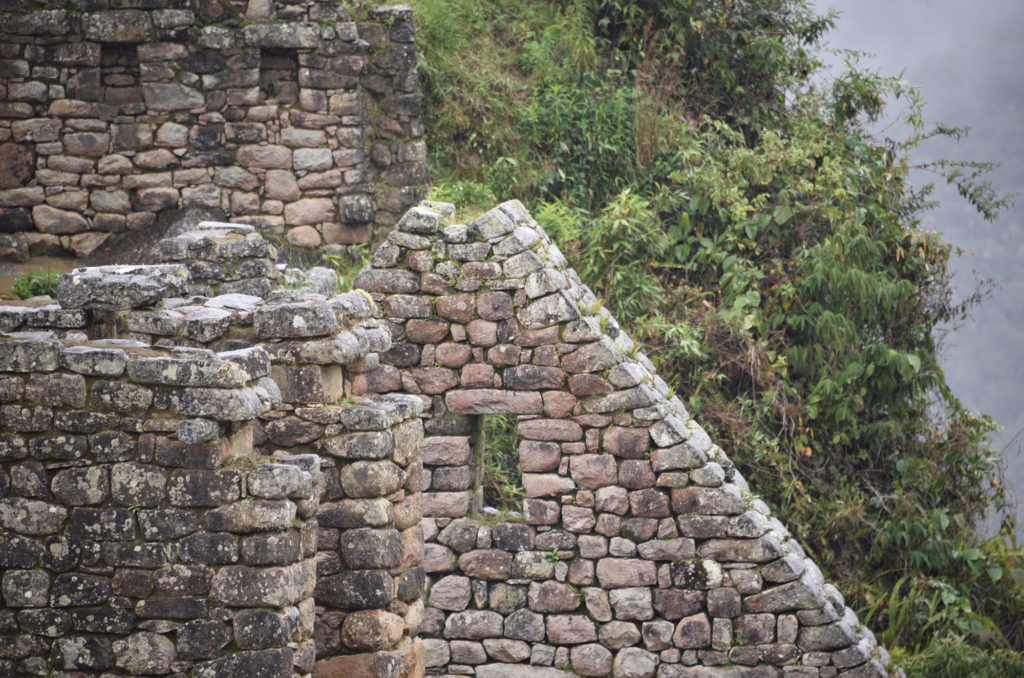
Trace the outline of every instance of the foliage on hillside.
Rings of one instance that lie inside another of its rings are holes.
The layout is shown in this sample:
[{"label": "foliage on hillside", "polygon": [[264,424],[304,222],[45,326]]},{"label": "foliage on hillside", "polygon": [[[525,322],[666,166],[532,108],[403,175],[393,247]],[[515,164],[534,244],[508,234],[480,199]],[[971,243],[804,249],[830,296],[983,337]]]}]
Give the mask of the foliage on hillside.
[{"label": "foliage on hillside", "polygon": [[[998,458],[987,443],[994,422],[966,411],[947,387],[937,360],[936,327],[962,317],[981,295],[954,304],[948,267],[951,247],[917,226],[920,213],[929,207],[929,186],[913,187],[906,154],[933,134],[958,135],[961,130],[924,128],[921,101],[906,83],[854,68],[830,81],[815,58],[817,43],[836,17],[815,15],[803,0],[416,0],[435,196],[484,208],[496,199],[521,198],[566,251],[573,265],[644,345],[664,376],[748,476],[751,485],[798,532],[797,536],[912,675],[936,675],[930,667],[944,665],[948,675],[986,675],[979,670],[1024,672],[1024,556],[1005,529],[996,539],[980,540],[975,525],[985,510],[1005,508]],[[1006,203],[984,183],[984,165],[940,162],[929,168],[946,175],[987,219]],[[866,129],[889,96],[904,104],[913,135],[901,141],[874,139]]]}]

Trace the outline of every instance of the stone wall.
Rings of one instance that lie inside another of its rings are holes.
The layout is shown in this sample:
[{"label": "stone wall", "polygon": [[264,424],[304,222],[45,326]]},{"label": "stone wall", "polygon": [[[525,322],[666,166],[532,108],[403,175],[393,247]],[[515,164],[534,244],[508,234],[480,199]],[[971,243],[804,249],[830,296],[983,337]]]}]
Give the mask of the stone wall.
[{"label": "stone wall", "polygon": [[[405,214],[355,282],[361,290],[338,295],[333,272],[313,269],[295,289],[281,289],[275,250],[250,226],[210,222],[159,243],[163,264],[79,269],[60,279],[57,298],[0,305],[0,672],[4,675],[160,675],[349,678],[413,678],[427,673],[498,678],[561,678],[576,675],[622,678],[876,678],[888,676],[889,657],[721,450],[713,443],[519,203],[510,201],[466,225],[454,223],[452,206],[425,202]],[[491,412],[517,416],[524,503],[521,515],[496,513],[482,504],[480,470],[486,450],[480,419]]]},{"label": "stone wall", "polygon": [[0,395],[3,433],[0,437],[0,561],[4,607],[0,615],[0,672],[4,675],[50,675],[50,671],[114,675],[185,673],[196,676],[239,675],[263,666],[280,676],[311,667],[315,577],[317,457],[258,460],[253,456],[251,418],[270,404],[257,382],[269,365],[259,348],[233,354],[180,350],[158,351],[111,341],[62,342],[41,333],[15,333],[0,338]]},{"label": "stone wall", "polygon": [[79,269],[60,278],[57,302],[43,300],[0,306],[0,675],[190,675],[196,678],[330,676],[404,678],[423,675],[424,651],[417,635],[424,607],[419,487],[420,400],[402,395],[351,400],[353,377],[378,364],[377,352],[390,347],[390,336],[375,318],[373,304],[365,293],[336,294],[337,279],[327,269],[312,270],[303,289],[278,289],[274,249],[248,226],[204,222],[199,228],[161,242],[156,250],[171,263]]},{"label": "stone wall", "polygon": [[[887,677],[888,656],[786,529],[748,487],[741,474],[673,396],[652,365],[566,262],[559,249],[516,201],[491,210],[467,226],[453,222],[451,205],[425,203],[405,214],[354,284],[372,293],[394,337],[380,369],[353,378],[357,391],[418,393],[425,405],[423,524],[428,593],[422,628],[428,672],[484,678],[577,675],[627,678]],[[478,473],[481,464],[480,417],[490,412],[517,415],[524,504],[520,521],[481,516]]]},{"label": "stone wall", "polygon": [[89,254],[113,234],[147,228],[178,208],[197,207],[279,234],[300,247],[322,245],[328,253],[388,230],[403,210],[420,199],[427,179],[411,11],[408,6],[381,7],[352,17],[344,4],[333,0],[298,3],[282,0],[219,0],[197,3],[179,0],[73,2],[66,0],[0,0],[0,251],[9,259],[34,254]]}]

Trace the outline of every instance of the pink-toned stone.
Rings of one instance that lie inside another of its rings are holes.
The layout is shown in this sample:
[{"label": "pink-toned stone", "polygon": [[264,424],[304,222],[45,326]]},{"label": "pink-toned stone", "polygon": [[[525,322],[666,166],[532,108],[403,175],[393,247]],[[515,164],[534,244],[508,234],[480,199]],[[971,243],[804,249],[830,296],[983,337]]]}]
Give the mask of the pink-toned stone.
[{"label": "pink-toned stone", "polygon": [[517,365],[519,361],[521,349],[513,344],[500,344],[491,348],[487,353],[488,362],[497,367],[504,367]]},{"label": "pink-toned stone", "polygon": [[488,388],[494,386],[494,382],[496,375],[492,366],[484,364],[468,364],[461,370],[461,383],[464,388]]},{"label": "pink-toned stone", "polygon": [[267,171],[265,182],[265,195],[266,199],[280,200],[284,202],[292,202],[298,200],[301,194],[295,175],[288,171],[275,169]]},{"label": "pink-toned stone", "polygon": [[511,318],[513,313],[513,308],[512,299],[506,292],[488,292],[478,295],[476,302],[478,314],[482,319],[496,321]]},{"label": "pink-toned stone", "polygon": [[561,512],[558,502],[534,498],[525,498],[523,504],[523,511],[528,525],[553,525],[557,523]]},{"label": "pink-toned stone", "polygon": [[327,221],[333,221],[336,215],[334,204],[332,200],[325,198],[307,198],[285,205],[285,222],[289,225],[303,225],[314,224]]},{"label": "pink-toned stone", "polygon": [[479,319],[475,319],[468,323],[466,328],[469,339],[471,343],[477,346],[488,347],[494,346],[497,342],[497,323]]},{"label": "pink-toned stone", "polygon": [[433,395],[442,393],[458,385],[458,381],[455,372],[451,369],[440,367],[431,367],[427,368],[419,368],[412,370],[410,374],[423,393]]},{"label": "pink-toned stone", "polygon": [[573,645],[595,641],[597,638],[595,625],[588,617],[581,615],[552,615],[547,618],[546,626],[548,641],[553,644]]},{"label": "pink-toned stone", "polygon": [[473,316],[474,310],[474,299],[473,295],[467,294],[459,294],[455,295],[445,296],[438,297],[436,304],[438,314],[442,317],[456,322],[465,323],[469,322]]},{"label": "pink-toned stone", "polygon": [[569,461],[570,475],[580,488],[593,490],[614,484],[617,476],[617,467],[615,458],[609,455],[591,454],[572,456]]},{"label": "pink-toned stone", "polygon": [[597,562],[597,576],[601,586],[606,589],[615,588],[645,586],[651,586],[657,583],[656,565],[652,562],[638,559],[618,558],[603,558]]},{"label": "pink-toned stone", "polygon": [[549,345],[553,345],[559,341],[559,328],[557,325],[540,329],[531,329],[523,331],[515,340],[516,344],[523,347],[529,347]]},{"label": "pink-toned stone", "polygon": [[453,574],[440,579],[431,587],[429,595],[429,603],[431,607],[456,612],[467,609],[471,596],[470,578]]},{"label": "pink-toned stone", "polygon": [[[460,368],[467,364],[471,358],[471,350],[467,346],[457,343],[444,343],[437,346],[435,353],[435,359],[445,367],[454,368]],[[447,334],[447,325],[444,330]],[[408,323],[407,325],[407,335],[408,333]],[[464,380],[462,385],[466,385]],[[432,342],[423,342],[426,343],[434,343]]]},{"label": "pink-toned stone", "polygon": [[554,419],[559,419],[568,416],[572,411],[576,404],[576,398],[572,394],[561,391],[550,391],[543,394],[544,410],[545,415]]},{"label": "pink-toned stone", "polygon": [[576,423],[572,421],[553,419],[534,419],[520,422],[518,428],[520,436],[534,440],[557,441],[577,441],[583,438],[582,428]]},{"label": "pink-toned stone", "polygon": [[145,170],[165,170],[177,166],[179,162],[177,157],[167,149],[160,148],[138,153],[133,158],[133,162],[137,168]]},{"label": "pink-toned stone", "polygon": [[468,512],[471,493],[466,491],[458,492],[426,492],[422,493],[423,501],[423,510],[424,516],[435,517],[464,517]]},{"label": "pink-toned stone", "polygon": [[570,661],[575,672],[584,676],[604,676],[612,671],[613,654],[606,648],[596,642],[572,647],[570,651]]},{"label": "pink-toned stone", "polygon": [[561,456],[559,445],[555,443],[524,440],[519,444],[519,459],[520,467],[523,472],[541,472],[557,470]]},{"label": "pink-toned stone", "polygon": [[647,428],[634,428],[614,427],[604,435],[604,449],[614,455],[625,458],[636,459],[643,458],[649,450],[650,446],[649,434]]},{"label": "pink-toned stone", "polygon": [[580,506],[570,505],[564,505],[562,511],[562,523],[566,530],[578,534],[582,534],[590,531],[596,526],[596,519],[592,509]]},{"label": "pink-toned stone", "polygon": [[286,240],[295,247],[312,249],[318,247],[322,244],[322,238],[319,232],[313,226],[298,226],[298,227],[290,229],[286,235]]},{"label": "pink-toned stone", "polygon": [[35,170],[35,155],[31,146],[10,142],[0,144],[0,189],[10,189],[22,186],[32,177]]},{"label": "pink-toned stone", "polygon": [[87,230],[89,226],[85,218],[78,213],[56,209],[47,205],[36,205],[32,210],[33,220],[37,229],[44,233],[61,235],[78,233]]},{"label": "pink-toned stone", "polygon": [[579,374],[569,376],[568,381],[569,386],[572,393],[578,396],[597,395],[604,395],[612,392],[614,388],[607,380],[600,376],[589,374]]},{"label": "pink-toned stone", "polygon": [[645,459],[625,459],[620,462],[618,480],[619,484],[627,489],[635,490],[653,487],[656,481],[656,476],[652,470],[650,461]]},{"label": "pink-toned stone", "polygon": [[[434,344],[439,342],[447,336],[449,329],[449,324],[445,322],[433,320],[427,320],[419,318],[412,318],[406,324],[406,334],[410,341],[422,344]],[[469,351],[468,347],[458,345],[468,353]],[[461,365],[454,366],[450,365],[444,365],[447,367],[461,367]]]},{"label": "pink-toned stone", "polygon": [[469,438],[465,436],[426,436],[420,446],[421,461],[427,466],[456,466],[468,463],[470,452]]},{"label": "pink-toned stone", "polygon": [[559,495],[571,492],[575,489],[575,483],[569,478],[551,473],[546,474],[522,473],[522,483],[527,497],[539,497]]},{"label": "pink-toned stone", "polygon": [[145,188],[138,191],[137,196],[137,208],[142,210],[154,212],[160,211],[177,207],[180,199],[180,195],[178,189],[168,186],[166,187],[159,187]]},{"label": "pink-toned stone", "polygon": [[557,581],[531,582],[528,591],[528,604],[530,609],[536,612],[547,613],[558,613],[575,611],[580,604],[580,600],[575,590],[566,584]]},{"label": "pink-toned stone", "polygon": [[342,626],[341,634],[342,642],[351,649],[363,651],[375,651],[389,649],[401,639],[404,627],[402,617],[382,610],[360,610],[347,615]]},{"label": "pink-toned stone", "polygon": [[631,493],[629,498],[632,515],[639,517],[665,517],[670,514],[669,505],[669,497],[660,491],[653,489],[643,489]]},{"label": "pink-toned stone", "polygon": [[512,392],[496,389],[451,390],[444,397],[449,410],[462,414],[478,414],[499,413],[522,414],[538,414],[542,412],[543,406],[540,394],[528,392]]},{"label": "pink-toned stone", "polygon": [[475,579],[496,580],[500,581],[510,577],[512,569],[512,557],[510,553],[499,549],[479,549],[462,554],[457,561],[461,571],[468,576]]},{"label": "pink-toned stone", "polygon": [[244,167],[271,169],[290,169],[292,164],[292,153],[290,149],[284,146],[274,145],[244,145],[239,148],[236,156],[238,164]]},{"label": "pink-toned stone", "polygon": [[699,613],[680,620],[673,635],[673,644],[680,649],[701,649],[710,646],[711,634],[710,623],[705,613]]}]

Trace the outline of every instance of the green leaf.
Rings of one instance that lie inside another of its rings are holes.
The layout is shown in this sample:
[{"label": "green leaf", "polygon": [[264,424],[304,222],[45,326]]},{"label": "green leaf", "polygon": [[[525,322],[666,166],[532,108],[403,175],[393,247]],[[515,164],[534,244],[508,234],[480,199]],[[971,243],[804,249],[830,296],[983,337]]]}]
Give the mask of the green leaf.
[{"label": "green leaf", "polygon": [[781,205],[774,210],[773,217],[776,223],[780,225],[786,224],[792,217],[794,213],[793,209],[788,205]]},{"label": "green leaf", "polygon": [[907,354],[907,360],[911,366],[915,374],[920,372],[921,366],[921,361],[919,357],[915,354]]}]

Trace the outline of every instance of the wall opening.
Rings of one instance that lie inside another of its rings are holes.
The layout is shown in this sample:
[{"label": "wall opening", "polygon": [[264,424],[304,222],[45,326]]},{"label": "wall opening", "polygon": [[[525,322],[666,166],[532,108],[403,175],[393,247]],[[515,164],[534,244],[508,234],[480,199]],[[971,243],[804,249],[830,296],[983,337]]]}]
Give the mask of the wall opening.
[{"label": "wall opening", "polygon": [[119,105],[137,103],[143,100],[140,85],[140,69],[137,46],[133,43],[101,43],[100,75],[100,100],[108,104]]},{"label": "wall opening", "polygon": [[262,48],[260,52],[260,72],[259,83],[260,89],[267,101],[290,106],[298,101],[298,55],[297,50],[284,48]]},{"label": "wall opening", "polygon": [[474,444],[477,462],[474,501],[474,509],[477,513],[497,515],[504,514],[514,517],[521,515],[525,494],[519,457],[520,438],[518,432],[518,416],[514,414],[495,414],[478,416]]}]

